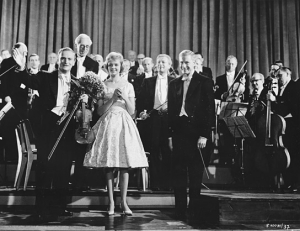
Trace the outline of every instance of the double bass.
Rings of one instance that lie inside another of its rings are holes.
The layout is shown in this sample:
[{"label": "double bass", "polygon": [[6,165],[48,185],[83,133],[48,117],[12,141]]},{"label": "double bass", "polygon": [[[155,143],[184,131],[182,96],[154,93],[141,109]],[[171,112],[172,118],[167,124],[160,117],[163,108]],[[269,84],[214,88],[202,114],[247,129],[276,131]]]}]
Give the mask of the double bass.
[{"label": "double bass", "polygon": [[[265,155],[268,161],[269,165],[269,174],[274,177],[277,174],[281,173],[290,166],[291,158],[288,149],[284,145],[283,141],[283,137],[285,133],[286,123],[285,119],[281,116],[277,114],[271,113],[271,102],[268,98],[266,108],[266,113],[262,114],[260,118],[258,119],[257,123],[258,130],[256,135],[260,143],[257,150],[257,155],[261,156]],[[274,81],[277,81],[277,79],[273,79],[268,86],[268,93],[271,93],[274,85]]]}]

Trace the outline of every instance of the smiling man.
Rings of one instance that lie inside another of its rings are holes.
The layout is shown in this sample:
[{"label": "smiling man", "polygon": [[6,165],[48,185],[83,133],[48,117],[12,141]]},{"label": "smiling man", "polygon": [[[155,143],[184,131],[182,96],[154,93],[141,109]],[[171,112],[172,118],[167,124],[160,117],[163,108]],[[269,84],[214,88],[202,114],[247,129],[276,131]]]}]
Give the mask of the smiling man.
[{"label": "smiling man", "polygon": [[[168,75],[168,71],[172,64],[171,57],[165,54],[161,54],[157,56],[156,62],[158,71],[158,75],[153,77],[145,78],[141,87],[140,93],[137,98],[137,114],[143,119],[138,126],[141,133],[141,137],[146,151],[150,152],[150,167],[151,189],[153,190],[170,189],[171,185],[171,152],[168,146],[168,130],[167,99],[168,88],[169,84],[174,78]],[[148,119],[147,116],[143,111],[152,112]]]},{"label": "smiling man", "polygon": [[[70,48],[66,47],[61,49],[58,53],[59,59],[59,69],[52,72],[46,72],[42,71],[31,75],[25,70],[20,72],[20,78],[24,84],[31,88],[39,91],[41,106],[40,111],[43,123],[41,125],[42,132],[39,133],[37,145],[38,150],[38,154],[36,174],[37,185],[36,192],[36,203],[38,215],[38,219],[46,220],[55,219],[61,215],[71,215],[71,213],[65,210],[67,201],[66,200],[69,184],[71,164],[72,164],[72,145],[74,141],[74,137],[75,121],[71,121],[52,157],[48,162],[48,156],[56,141],[64,123],[59,126],[57,122],[66,111],[68,104],[68,92],[74,87],[71,83],[71,69],[74,65],[75,61],[75,52]],[[20,67],[25,67],[25,58],[15,49],[13,55]]]},{"label": "smiling man", "polygon": [[[189,187],[189,206],[190,214],[197,217],[200,207],[200,195],[203,171],[204,171],[204,164],[201,158],[202,153],[204,160],[209,160],[210,151],[209,147],[211,142],[210,135],[214,120],[214,98],[212,84],[213,83],[211,79],[199,74],[195,70],[195,56],[193,52],[188,50],[183,50],[179,55],[179,60],[182,76],[170,82],[168,93],[168,115],[170,131],[170,146],[173,150],[172,154],[173,162],[172,175],[174,180],[173,184],[175,197],[175,214],[178,219],[185,219],[187,207],[187,187]],[[187,180],[189,178],[189,185]]]},{"label": "smiling man", "polygon": [[80,78],[88,71],[92,71],[97,74],[98,74],[98,70],[99,66],[97,62],[91,58],[86,55],[89,53],[92,42],[89,36],[85,34],[80,34],[75,40],[75,45],[77,53],[76,54],[76,61],[74,66],[71,70],[72,75],[76,76],[76,78]]}]

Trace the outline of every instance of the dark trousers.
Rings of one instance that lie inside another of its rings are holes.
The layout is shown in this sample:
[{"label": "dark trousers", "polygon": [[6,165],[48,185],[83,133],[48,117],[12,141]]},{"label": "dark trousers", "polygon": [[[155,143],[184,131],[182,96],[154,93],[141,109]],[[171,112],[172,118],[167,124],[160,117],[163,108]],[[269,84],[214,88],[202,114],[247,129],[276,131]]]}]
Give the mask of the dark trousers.
[{"label": "dark trousers", "polygon": [[72,152],[70,146],[72,139],[74,139],[74,130],[68,126],[56,148],[52,158],[48,161],[48,157],[59,135],[64,124],[59,125],[55,124],[60,117],[50,111],[47,111],[43,116],[43,127],[44,131],[39,140],[37,148],[38,150],[37,166],[36,177],[37,181],[36,194],[36,204],[38,213],[60,213],[66,208],[67,202],[68,187],[69,183],[72,160]]},{"label": "dark trousers", "polygon": [[150,165],[150,183],[152,188],[166,188],[171,187],[171,166],[172,160],[171,155],[171,151],[169,147],[168,134],[168,119],[167,114],[159,115],[156,109],[151,115],[150,120],[151,118],[151,127],[150,127],[152,135],[151,134],[151,138]]},{"label": "dark trousers", "polygon": [[[183,116],[178,121],[178,130],[174,132],[172,137],[173,149],[173,164],[172,171],[173,181],[175,200],[175,207],[176,211],[181,212],[185,212],[187,205],[187,187],[189,187],[189,209],[197,208],[200,202],[200,195],[204,165],[201,158],[200,153],[197,146],[197,143],[199,136],[192,134],[189,130],[189,121],[187,117]],[[208,140],[207,147],[201,150],[204,159],[209,159],[208,157],[210,153],[209,151],[209,146],[210,140]]]}]

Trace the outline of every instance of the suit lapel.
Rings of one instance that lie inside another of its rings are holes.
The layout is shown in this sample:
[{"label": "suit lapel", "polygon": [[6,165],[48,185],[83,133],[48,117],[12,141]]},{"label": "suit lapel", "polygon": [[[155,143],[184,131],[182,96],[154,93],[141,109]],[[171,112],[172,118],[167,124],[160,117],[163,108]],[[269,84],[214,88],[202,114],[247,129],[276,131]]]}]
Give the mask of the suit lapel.
[{"label": "suit lapel", "polygon": [[154,99],[155,95],[155,90],[156,86],[157,76],[153,77],[155,78],[148,79],[152,81],[149,81],[149,92],[150,96],[153,100],[154,103],[155,97]]},{"label": "suit lapel", "polygon": [[195,90],[196,88],[197,90],[199,83],[200,85],[200,82],[197,77],[198,74],[196,74],[196,71],[193,75],[187,91],[186,98],[186,99],[190,98]]},{"label": "suit lapel", "polygon": [[51,80],[50,85],[51,83],[51,89],[53,94],[55,98],[56,99],[57,99],[58,87],[58,71],[56,70],[55,72],[54,70],[51,74]]}]

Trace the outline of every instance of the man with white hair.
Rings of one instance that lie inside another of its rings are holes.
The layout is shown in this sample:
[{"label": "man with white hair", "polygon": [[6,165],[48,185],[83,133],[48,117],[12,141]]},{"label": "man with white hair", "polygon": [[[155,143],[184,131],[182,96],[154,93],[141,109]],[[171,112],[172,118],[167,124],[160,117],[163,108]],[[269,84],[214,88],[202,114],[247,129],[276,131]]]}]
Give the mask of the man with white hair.
[{"label": "man with white hair", "polygon": [[[8,58],[4,59],[1,65],[0,74],[3,74],[0,78],[0,98],[1,100],[0,105],[1,109],[6,103],[11,102],[15,109],[8,112],[7,116],[5,116],[1,122],[1,126],[0,131],[3,132],[2,136],[3,138],[4,146],[7,156],[12,159],[17,158],[18,153],[17,146],[17,142],[15,133],[15,129],[18,123],[22,120],[28,118],[27,110],[28,88],[27,84],[23,84],[18,76],[19,73],[18,66],[13,56]],[[27,47],[24,43],[18,42],[13,47],[13,49],[18,49],[21,54],[25,57],[27,56]]]},{"label": "man with white hair", "polygon": [[147,134],[140,134],[146,151],[150,152],[150,166],[151,190],[169,190],[171,187],[171,151],[168,145],[168,101],[167,103],[168,88],[170,83],[174,78],[168,75],[168,71],[172,65],[172,61],[169,55],[161,54],[157,56],[156,62],[158,73],[156,76],[145,78],[142,84],[141,89],[136,101],[137,109],[137,115],[145,122],[144,126],[144,131],[148,131]]},{"label": "man with white hair", "polygon": [[[98,62],[97,62],[88,56],[92,42],[89,36],[85,34],[80,34],[75,40],[76,54],[75,61],[75,65],[72,67],[71,72],[72,77],[76,77],[78,79],[84,76],[85,72],[90,71],[95,72],[93,73],[98,74],[99,68]],[[77,191],[83,191],[88,188],[85,184],[86,168],[83,167],[83,161],[85,154],[85,145],[77,144],[74,140],[74,157],[75,161],[74,176],[73,189]],[[97,110],[94,110],[93,114],[92,125],[97,122],[99,117],[97,114]]]},{"label": "man with white hair", "polygon": [[144,79],[147,78],[154,76],[153,69],[154,64],[152,58],[148,57],[147,57],[142,60],[143,70],[144,68],[144,73],[141,73],[143,74],[137,76],[135,80],[134,87],[136,96],[137,98],[140,92],[141,86],[143,82]]},{"label": "man with white hair", "polygon": [[85,34],[80,34],[75,40],[75,45],[77,53],[76,54],[76,60],[75,64],[72,68],[71,70],[71,74],[77,78],[81,78],[87,71],[92,71],[97,74],[98,74],[98,72],[99,66],[97,62],[88,56],[87,55],[89,52],[92,42],[89,36]]}]

